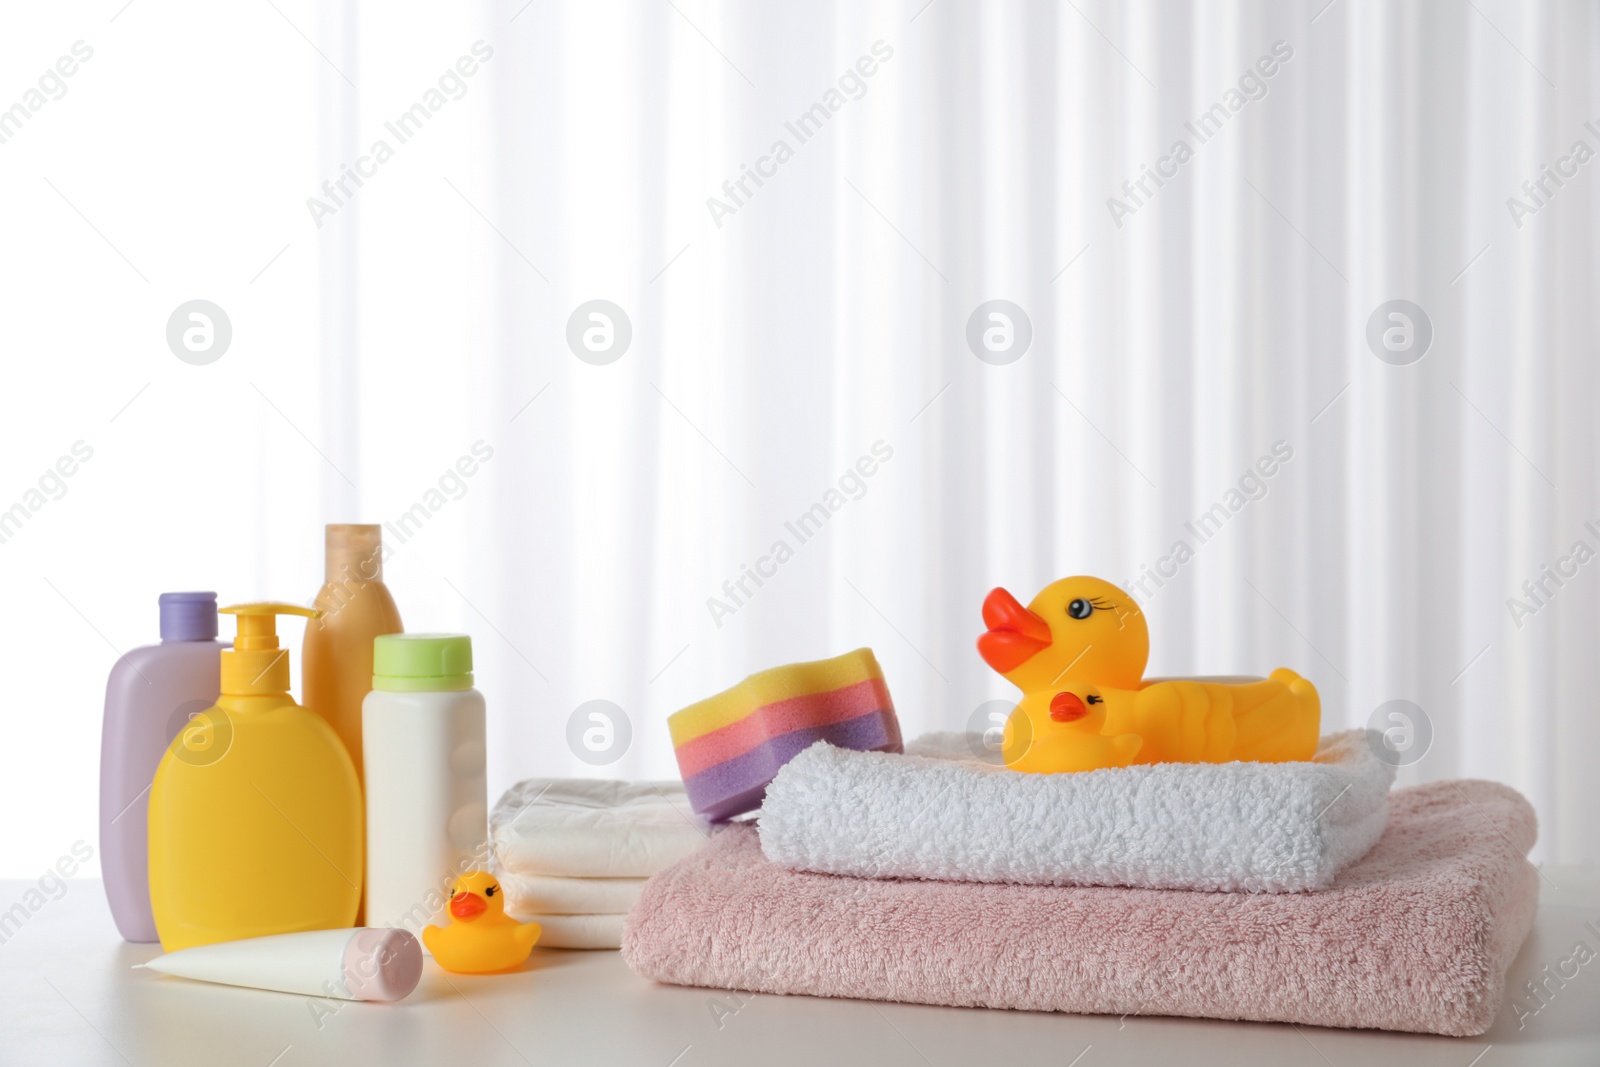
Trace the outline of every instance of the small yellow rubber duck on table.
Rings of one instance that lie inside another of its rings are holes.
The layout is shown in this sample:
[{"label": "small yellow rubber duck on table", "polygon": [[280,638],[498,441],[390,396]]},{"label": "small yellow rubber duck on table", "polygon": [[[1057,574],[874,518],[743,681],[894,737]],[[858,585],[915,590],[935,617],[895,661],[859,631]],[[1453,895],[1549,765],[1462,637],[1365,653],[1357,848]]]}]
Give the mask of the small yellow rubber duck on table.
[{"label": "small yellow rubber duck on table", "polygon": [[1314,685],[1294,672],[1281,667],[1265,679],[1237,683],[1198,679],[1144,680],[1149,651],[1148,629],[1141,609],[1125,591],[1099,578],[1078,575],[1051,583],[1025,608],[1003,588],[994,589],[983,602],[983,619],[989,630],[978,639],[978,651],[988,664],[1022,690],[1023,697],[1008,719],[1001,754],[1011,770],[1048,773],[1163,762],[1295,761],[1313,758],[1320,734],[1320,700]]},{"label": "small yellow rubber duck on table", "polygon": [[497,881],[485,871],[472,871],[463,875],[454,883],[448,909],[453,921],[446,927],[429,925],[423,930],[422,941],[438,964],[448,972],[465,974],[494,973],[513,969],[527,959],[541,932],[538,923],[520,923],[505,914],[503,892]]}]

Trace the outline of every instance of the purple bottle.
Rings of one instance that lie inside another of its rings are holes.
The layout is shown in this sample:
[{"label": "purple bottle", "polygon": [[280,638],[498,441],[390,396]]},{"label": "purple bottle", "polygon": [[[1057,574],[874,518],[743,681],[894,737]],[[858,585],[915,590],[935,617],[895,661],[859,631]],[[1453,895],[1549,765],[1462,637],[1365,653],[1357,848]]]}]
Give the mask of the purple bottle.
[{"label": "purple bottle", "polygon": [[162,593],[159,598],[161,644],[132,649],[115,662],[108,679],[103,726],[100,785],[100,844],[105,889],[115,923],[127,942],[154,942],[158,940],[148,892],[147,817],[149,793],[156,769],[169,744],[189,718],[215,704],[220,692],[220,653],[227,643],[217,641],[218,615],[215,592]]}]

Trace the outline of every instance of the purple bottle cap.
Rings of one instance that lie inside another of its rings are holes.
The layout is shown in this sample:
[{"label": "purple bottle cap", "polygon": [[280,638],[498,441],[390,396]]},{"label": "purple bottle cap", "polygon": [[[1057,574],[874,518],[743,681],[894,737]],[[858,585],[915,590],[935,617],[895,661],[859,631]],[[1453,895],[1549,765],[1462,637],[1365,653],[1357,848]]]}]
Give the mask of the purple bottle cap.
[{"label": "purple bottle cap", "polygon": [[213,592],[176,592],[159,595],[160,637],[162,641],[206,641],[214,639],[218,632],[217,595]]}]

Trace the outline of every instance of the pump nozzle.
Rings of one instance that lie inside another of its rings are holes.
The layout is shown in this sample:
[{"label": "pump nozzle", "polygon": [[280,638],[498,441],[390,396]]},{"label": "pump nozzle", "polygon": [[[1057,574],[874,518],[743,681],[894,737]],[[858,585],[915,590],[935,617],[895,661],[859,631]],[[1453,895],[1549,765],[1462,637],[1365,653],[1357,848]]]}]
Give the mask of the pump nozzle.
[{"label": "pump nozzle", "polygon": [[321,611],[283,602],[255,602],[220,608],[219,613],[237,616],[237,635],[233,648],[222,653],[221,693],[235,696],[270,695],[288,692],[290,679],[288,651],[280,648],[276,627],[276,616],[295,615],[313,619],[323,615]]}]

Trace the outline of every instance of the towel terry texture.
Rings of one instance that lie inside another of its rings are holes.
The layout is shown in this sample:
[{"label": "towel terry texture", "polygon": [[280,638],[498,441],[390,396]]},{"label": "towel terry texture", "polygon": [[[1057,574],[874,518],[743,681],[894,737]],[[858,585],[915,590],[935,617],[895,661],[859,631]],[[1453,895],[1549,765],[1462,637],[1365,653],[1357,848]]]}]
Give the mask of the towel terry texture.
[{"label": "towel terry texture", "polygon": [[576,779],[528,779],[508,789],[490,814],[490,832],[496,874],[596,878],[646,878],[704,845],[710,828],[690,809],[682,783]]},{"label": "towel terry texture", "polygon": [[876,880],[788,870],[765,859],[753,827],[732,826],[701,850],[651,879],[628,918],[622,942],[625,959],[640,976],[664,982],[773,993],[1085,1013],[1175,1015],[1472,1035],[1488,1028],[1502,999],[1505,972],[1530,928],[1537,905],[1538,872],[1524,859],[1537,834],[1533,808],[1515,790],[1487,781],[1437,782],[1394,792],[1388,828],[1374,849],[1340,873],[1329,889],[1305,893],[1249,894],[1115,887],[1009,885],[917,880]]},{"label": "towel terry texture", "polygon": [[766,792],[759,829],[762,850],[771,861],[789,868],[868,877],[1053,885],[1093,885],[1284,893],[1323,888],[1378,841],[1388,820],[1393,767],[1378,758],[1364,730],[1326,736],[1312,762],[1146,765],[1053,775],[1019,773],[978,761],[962,733],[929,734],[908,746],[906,755],[845,750],[818,743],[783,767]]}]

